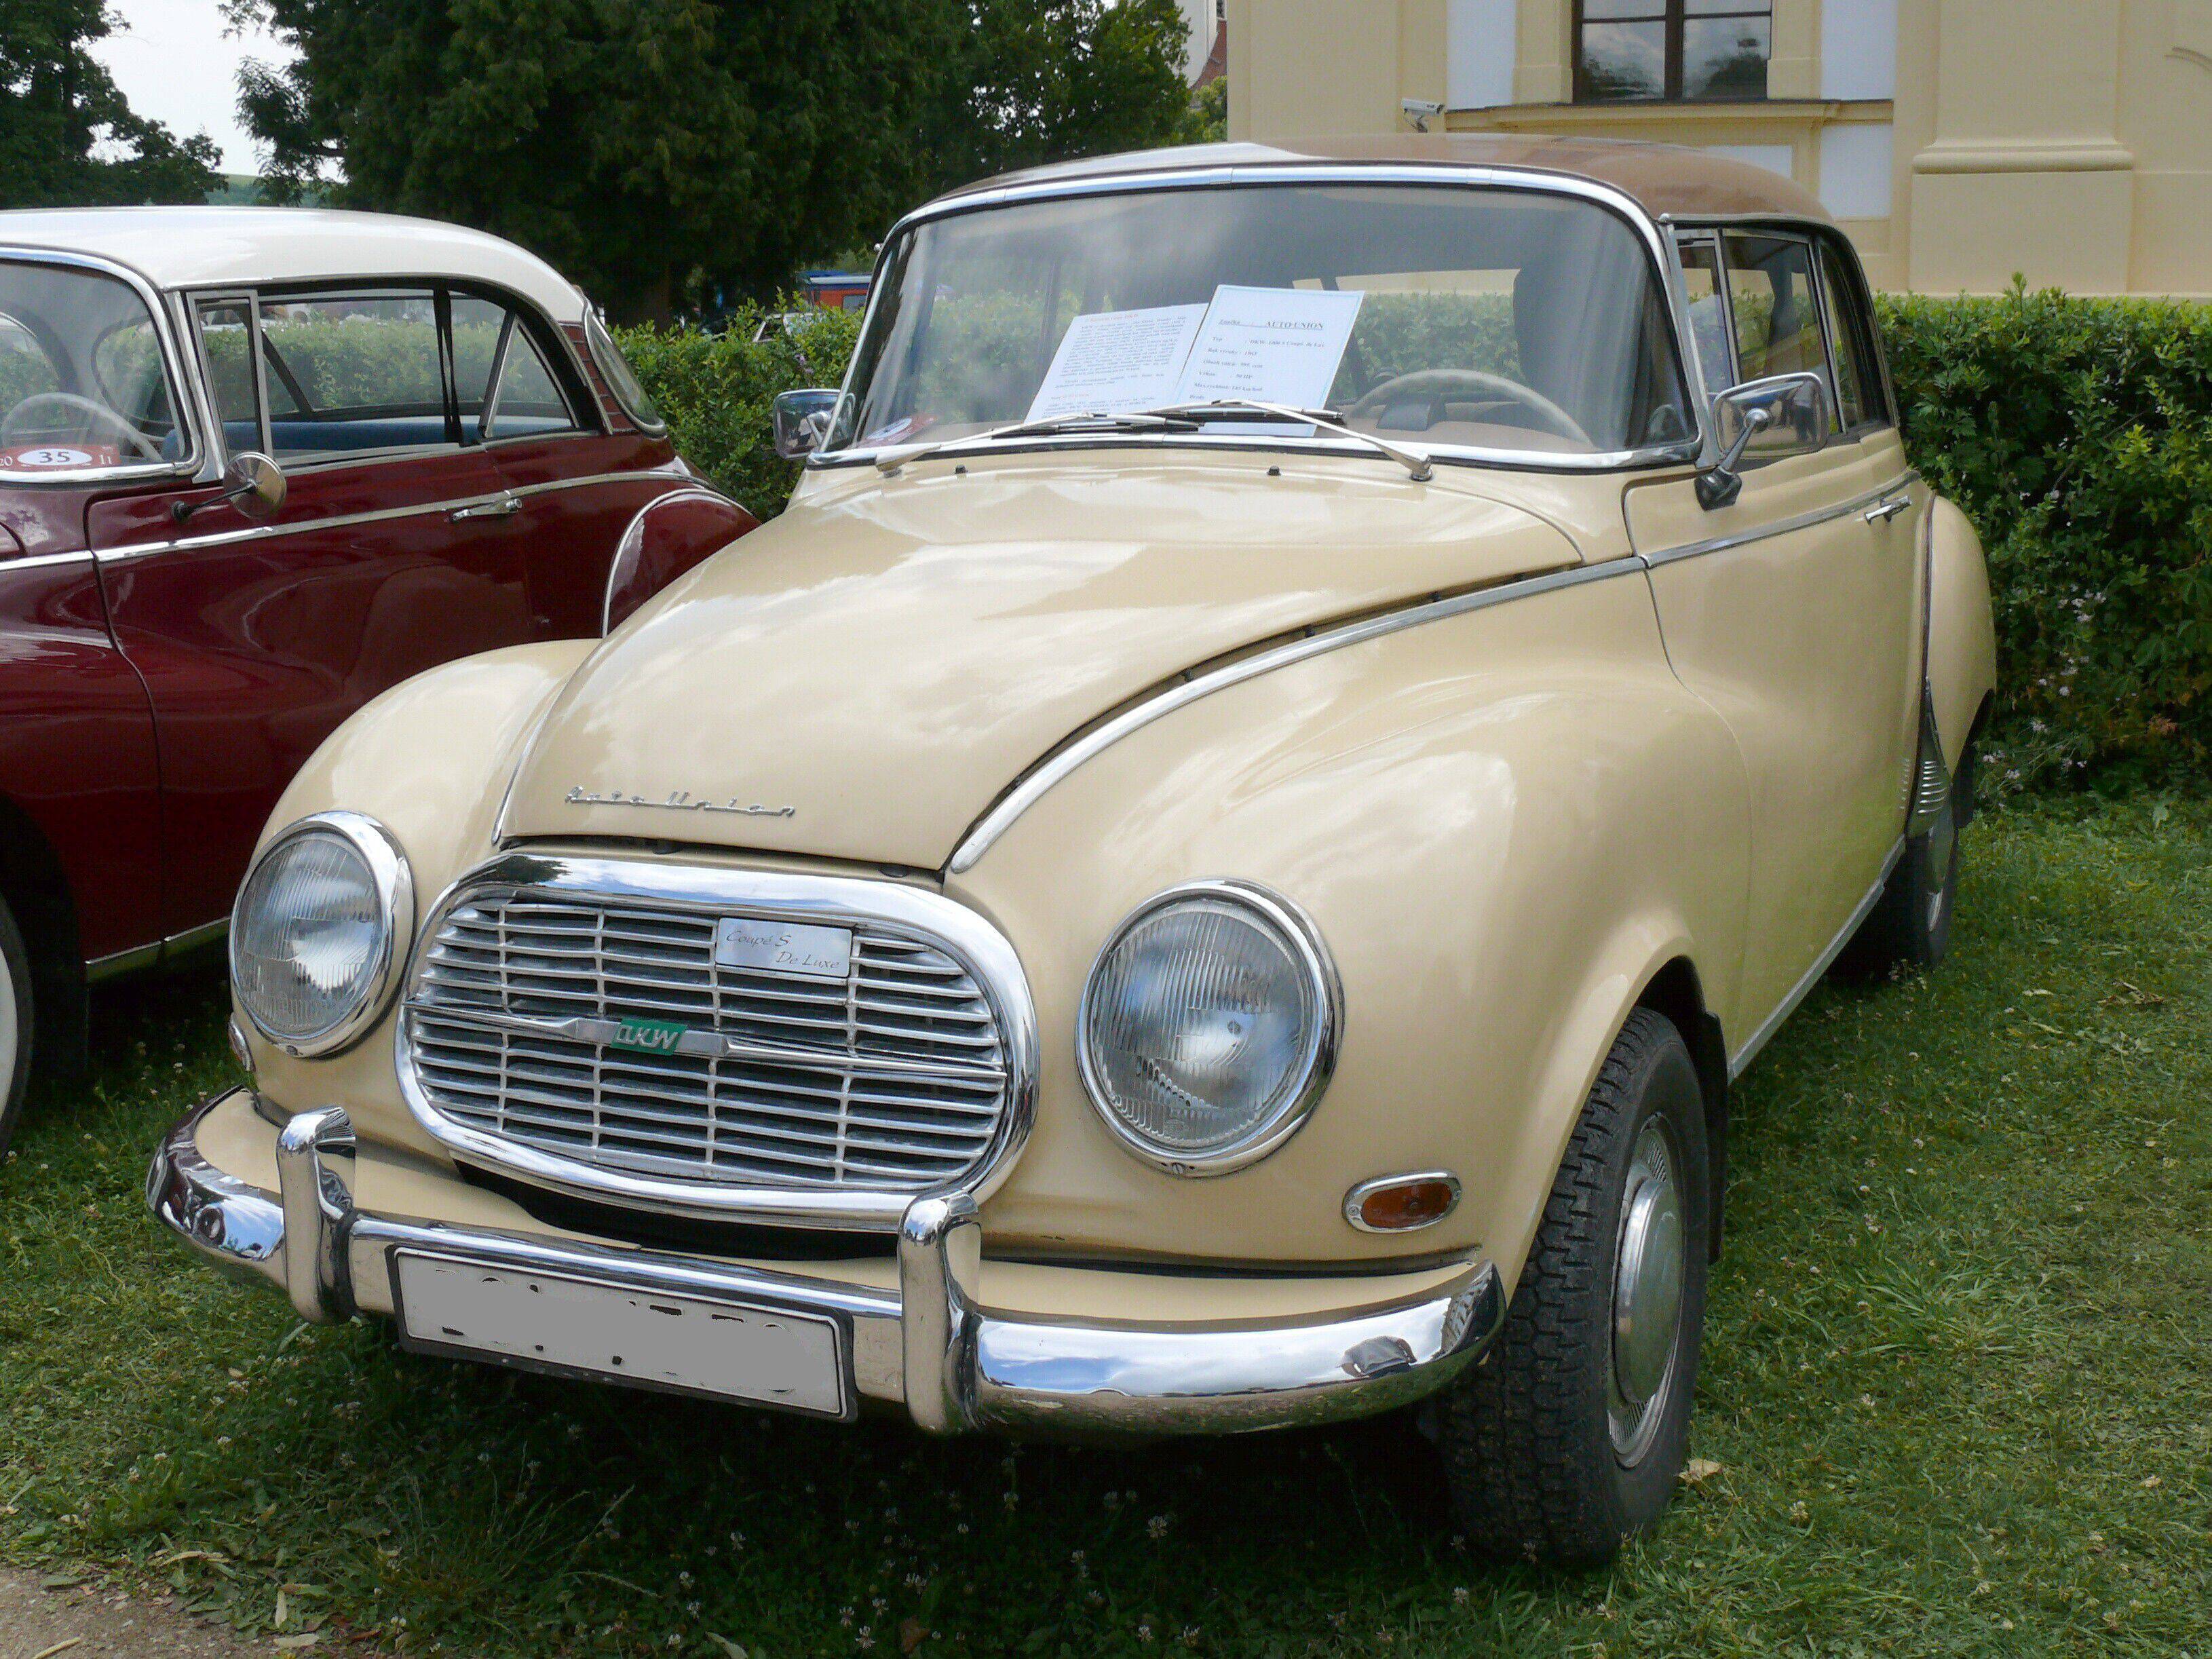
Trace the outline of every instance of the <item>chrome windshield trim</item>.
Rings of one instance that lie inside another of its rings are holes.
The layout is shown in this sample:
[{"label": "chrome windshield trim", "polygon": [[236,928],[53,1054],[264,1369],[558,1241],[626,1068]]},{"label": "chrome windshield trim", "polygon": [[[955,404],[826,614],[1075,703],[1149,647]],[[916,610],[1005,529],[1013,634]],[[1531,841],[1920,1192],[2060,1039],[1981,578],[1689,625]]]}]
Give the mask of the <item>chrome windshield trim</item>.
[{"label": "chrome windshield trim", "polygon": [[[608,900],[714,916],[734,911],[818,924],[887,927],[932,941],[966,967],[990,1004],[1003,1045],[1005,1103],[997,1135],[978,1164],[946,1188],[982,1201],[1006,1179],[1033,1125],[1039,1068],[1037,1020],[1025,972],[1010,940],[978,912],[935,890],[896,882],[739,869],[682,862],[507,852],[462,875],[437,899],[417,933],[400,1018],[393,1022],[393,1059],[403,1096],[412,1115],[449,1153],[578,1199],[704,1218],[738,1218],[779,1225],[895,1232],[909,1204],[939,1191],[760,1185],[664,1178],[581,1162],[470,1128],[441,1114],[420,1085],[410,1051],[410,1030],[430,949],[452,908],[489,893],[556,893],[583,900]],[[454,1010],[441,1006],[436,1018],[451,1018]]]},{"label": "chrome windshield trim", "polygon": [[173,322],[161,290],[143,274],[121,261],[71,250],[12,242],[0,244],[0,260],[63,265],[91,270],[122,281],[132,289],[147,308],[162,358],[175,424],[191,442],[187,454],[175,461],[147,462],[128,466],[71,469],[29,472],[0,470],[0,479],[11,487],[46,484],[119,483],[192,476],[207,456],[195,415],[199,412],[197,380],[184,374],[185,359],[173,337]]},{"label": "chrome windshield trim", "polygon": [[[1683,461],[1705,453],[1709,426],[1698,384],[1691,377],[1695,360],[1669,257],[1669,240],[1656,219],[1631,194],[1597,180],[1538,168],[1428,163],[1300,162],[1243,162],[1163,170],[1134,169],[1079,179],[997,186],[940,198],[907,214],[884,237],[859,338],[864,342],[877,322],[884,264],[899,238],[921,224],[956,215],[1037,201],[1196,188],[1322,184],[1401,185],[1516,190],[1573,197],[1614,211],[1639,235],[1652,262],[1650,275],[1666,301],[1668,334],[1694,428],[1667,445],[1583,457],[1551,455],[1542,452],[1439,445],[1427,452],[1436,462],[1558,472],[1606,471]],[[1263,447],[1302,453],[1372,454],[1367,448],[1337,441],[1233,438],[1225,435],[1096,434],[1040,444],[1038,447],[1120,447],[1138,441],[1181,447]],[[806,468],[825,470],[876,462],[900,447],[881,446],[815,453],[807,458]],[[860,353],[855,347],[840,394],[849,397]],[[939,453],[952,453],[961,439]]]},{"label": "chrome windshield trim", "polygon": [[1729,535],[1643,553],[1639,556],[1652,568],[1753,544],[1818,526],[1859,511],[1920,481],[1918,471],[1910,469],[1882,486],[1838,504]]},{"label": "chrome windshield trim", "polygon": [[969,871],[1027,810],[1065,777],[1127,735],[1205,696],[1309,659],[1419,626],[1549,592],[1645,571],[1645,561],[1633,555],[1591,565],[1574,566],[1421,604],[1288,641],[1232,661],[1165,689],[1086,732],[1039,763],[980,818],[955,850],[947,869],[955,877]]},{"label": "chrome windshield trim", "polygon": [[568,489],[632,481],[686,477],[665,466],[592,475],[509,486],[491,492],[291,522],[251,526],[208,533],[96,550],[95,556],[103,562],[125,561],[159,553],[194,550],[216,545],[272,539],[430,514],[441,514],[498,505],[508,501]]}]

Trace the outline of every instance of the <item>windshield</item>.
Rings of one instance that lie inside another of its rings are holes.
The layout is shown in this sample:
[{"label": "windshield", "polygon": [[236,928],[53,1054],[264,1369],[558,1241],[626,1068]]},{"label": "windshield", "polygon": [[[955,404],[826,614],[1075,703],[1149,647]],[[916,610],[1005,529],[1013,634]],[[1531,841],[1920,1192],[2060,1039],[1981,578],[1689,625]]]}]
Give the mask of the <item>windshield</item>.
[{"label": "windshield", "polygon": [[179,430],[154,319],[135,289],[118,278],[74,267],[0,259],[0,471],[30,477],[173,462],[187,459],[189,436]]},{"label": "windshield", "polygon": [[1526,452],[1531,459],[1609,455],[1682,441],[1693,430],[1650,254],[1626,221],[1595,204],[1541,191],[1460,186],[1261,184],[1180,188],[1015,204],[924,221],[893,246],[827,450],[952,441],[1011,424],[1219,402],[1261,402],[1327,413],[1353,430],[1411,441],[1434,453]]}]

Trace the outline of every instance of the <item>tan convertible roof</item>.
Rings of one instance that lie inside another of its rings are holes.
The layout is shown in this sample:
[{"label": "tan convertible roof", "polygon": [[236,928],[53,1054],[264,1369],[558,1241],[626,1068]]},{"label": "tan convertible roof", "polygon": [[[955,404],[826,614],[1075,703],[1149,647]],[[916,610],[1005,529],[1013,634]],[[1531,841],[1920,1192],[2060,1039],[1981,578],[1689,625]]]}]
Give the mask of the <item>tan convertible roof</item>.
[{"label": "tan convertible roof", "polygon": [[1631,196],[1650,214],[1689,219],[1741,216],[1771,216],[1833,222],[1815,198],[1784,177],[1761,167],[1703,151],[1672,146],[1590,138],[1498,134],[1407,134],[1388,137],[1286,140],[1276,144],[1228,143],[1119,154],[1009,173],[951,192],[954,198],[998,188],[1131,173],[1226,167],[1254,168],[1332,162],[1381,166],[1413,164],[1510,168],[1553,173],[1607,184]]}]

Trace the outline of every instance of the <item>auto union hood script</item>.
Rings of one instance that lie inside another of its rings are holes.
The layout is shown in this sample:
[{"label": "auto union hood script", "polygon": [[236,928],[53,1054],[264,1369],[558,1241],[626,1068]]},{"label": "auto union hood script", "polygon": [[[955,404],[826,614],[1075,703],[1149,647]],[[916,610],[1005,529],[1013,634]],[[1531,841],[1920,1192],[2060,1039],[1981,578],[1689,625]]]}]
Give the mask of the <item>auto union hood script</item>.
[{"label": "auto union hood script", "polygon": [[596,649],[557,698],[524,755],[502,828],[507,836],[641,836],[931,868],[944,866],[965,831],[1008,787],[1074,732],[1200,664],[1301,630],[1578,562],[1575,546],[1556,528],[1446,472],[1422,486],[1382,463],[1369,478],[1261,453],[1132,459],[1126,451],[1083,454],[938,458],[885,481],[867,467],[811,480],[785,514],[680,580]]}]

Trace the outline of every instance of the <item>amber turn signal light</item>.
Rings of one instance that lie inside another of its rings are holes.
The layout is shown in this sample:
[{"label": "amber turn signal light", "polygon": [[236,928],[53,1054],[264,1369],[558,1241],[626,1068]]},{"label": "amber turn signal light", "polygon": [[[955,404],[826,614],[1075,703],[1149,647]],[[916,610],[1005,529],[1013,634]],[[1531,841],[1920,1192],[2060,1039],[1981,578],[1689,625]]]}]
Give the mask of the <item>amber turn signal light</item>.
[{"label": "amber turn signal light", "polygon": [[1354,1228],[1370,1232],[1397,1232],[1427,1227],[1443,1219],[1456,1205],[1462,1190],[1458,1178],[1448,1172],[1434,1171],[1412,1175],[1381,1177],[1358,1184],[1347,1193],[1344,1205],[1345,1218]]}]

